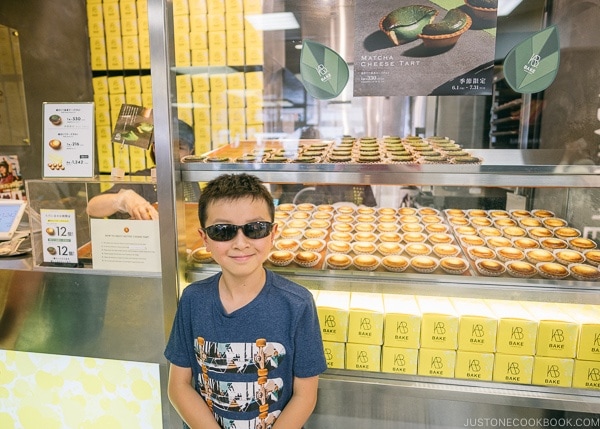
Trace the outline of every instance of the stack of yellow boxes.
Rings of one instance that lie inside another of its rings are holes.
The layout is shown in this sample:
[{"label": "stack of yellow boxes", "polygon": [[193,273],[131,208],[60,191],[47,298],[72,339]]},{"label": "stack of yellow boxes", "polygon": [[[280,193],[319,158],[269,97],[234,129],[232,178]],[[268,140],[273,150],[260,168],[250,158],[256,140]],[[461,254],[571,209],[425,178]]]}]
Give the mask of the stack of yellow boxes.
[{"label": "stack of yellow boxes", "polygon": [[175,0],[173,4],[174,25],[175,64],[179,72],[177,76],[177,103],[179,118],[192,125],[195,131],[196,153],[202,153],[239,140],[254,139],[263,131],[263,82],[264,44],[262,31],[254,28],[244,16],[262,13],[262,0],[203,0],[197,1]]},{"label": "stack of yellow boxes", "polygon": [[582,388],[600,390],[600,307],[593,305],[586,305],[430,296],[329,291],[319,291],[315,296],[328,367],[333,368],[471,380],[533,385]]},{"label": "stack of yellow boxes", "polygon": [[600,307],[589,305],[567,305],[563,305],[564,311],[576,321],[579,325],[579,334],[576,358],[574,364],[574,370],[572,387],[579,388],[600,390]]},{"label": "stack of yellow boxes", "polygon": [[[263,84],[264,44],[262,31],[254,28],[244,16],[262,13],[262,0],[173,0],[174,61],[178,71],[176,78],[177,96],[177,114],[180,119],[193,126],[196,140],[196,153],[203,153],[234,141],[256,138],[263,130]],[[126,103],[153,107],[150,68],[150,51],[147,0],[87,0],[87,10],[96,115],[98,160],[100,173],[109,173],[114,166],[129,172],[153,166],[147,155],[134,148],[112,146],[110,136],[122,103]]]},{"label": "stack of yellow boxes", "polygon": [[422,321],[418,368],[418,375],[453,378],[456,362],[456,352],[458,344],[459,317],[450,300],[446,297],[416,296],[421,313]]},{"label": "stack of yellow boxes", "polygon": [[348,325],[350,302],[350,292],[321,290],[318,294],[316,301],[318,315],[324,347],[325,355],[328,368],[337,369],[341,369],[345,368],[345,346],[348,336]]},{"label": "stack of yellow boxes", "polygon": [[489,300],[488,305],[498,320],[498,325],[493,380],[499,382],[523,384],[530,384],[532,372],[537,339],[538,322],[525,308],[519,301]]},{"label": "stack of yellow boxes", "polygon": [[383,342],[384,310],[383,298],[381,294],[370,293],[352,292],[350,299],[350,310],[348,320],[348,336],[346,346],[346,369],[369,371],[381,371],[381,347]]},{"label": "stack of yellow boxes", "polygon": [[416,299],[412,296],[406,295],[383,294],[385,312],[384,323],[384,338],[382,350],[382,372],[417,375],[418,351],[420,343],[421,315]]}]

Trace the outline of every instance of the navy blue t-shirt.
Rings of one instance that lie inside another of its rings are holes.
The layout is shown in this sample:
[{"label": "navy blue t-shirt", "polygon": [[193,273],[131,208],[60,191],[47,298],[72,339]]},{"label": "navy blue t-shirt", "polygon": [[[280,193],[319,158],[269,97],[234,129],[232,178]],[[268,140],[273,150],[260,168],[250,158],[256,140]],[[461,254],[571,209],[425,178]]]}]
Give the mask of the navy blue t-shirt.
[{"label": "navy blue t-shirt", "polygon": [[307,289],[266,269],[266,284],[256,298],[245,306],[229,314],[225,312],[219,297],[218,286],[220,274],[187,286],[182,294],[169,340],[164,355],[171,363],[181,367],[192,368],[194,385],[212,410],[218,423],[223,427],[259,427],[253,423],[264,422],[272,424],[291,398],[294,377],[306,378],[318,375],[326,369],[321,335],[313,296]]}]

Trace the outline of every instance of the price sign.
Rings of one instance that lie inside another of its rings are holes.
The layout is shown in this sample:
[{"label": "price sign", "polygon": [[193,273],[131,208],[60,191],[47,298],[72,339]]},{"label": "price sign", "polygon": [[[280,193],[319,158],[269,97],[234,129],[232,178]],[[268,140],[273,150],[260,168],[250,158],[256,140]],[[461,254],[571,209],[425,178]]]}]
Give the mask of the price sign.
[{"label": "price sign", "polygon": [[76,218],[74,210],[56,210],[40,209],[41,220],[43,251],[43,262],[50,263],[62,263],[73,264],[78,262],[76,232]]},{"label": "price sign", "polygon": [[47,178],[52,177],[94,177],[94,103],[43,103],[43,141],[44,159],[43,176]]}]

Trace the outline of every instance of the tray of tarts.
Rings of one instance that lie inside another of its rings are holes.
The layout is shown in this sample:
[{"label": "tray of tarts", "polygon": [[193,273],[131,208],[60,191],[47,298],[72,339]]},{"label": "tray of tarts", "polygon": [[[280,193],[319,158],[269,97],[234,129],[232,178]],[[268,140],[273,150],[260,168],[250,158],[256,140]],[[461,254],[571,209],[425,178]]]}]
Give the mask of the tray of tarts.
[{"label": "tray of tarts", "polygon": [[[331,270],[352,270],[368,272],[443,274],[494,277],[536,278],[540,279],[594,281],[600,280],[600,252],[595,241],[581,236],[581,232],[547,210],[473,210],[421,208],[361,207],[346,205],[281,204],[277,207],[275,216],[278,227],[274,243],[266,264],[275,267],[288,267]],[[201,265],[214,262],[202,243],[197,244],[188,254],[189,263]]]}]

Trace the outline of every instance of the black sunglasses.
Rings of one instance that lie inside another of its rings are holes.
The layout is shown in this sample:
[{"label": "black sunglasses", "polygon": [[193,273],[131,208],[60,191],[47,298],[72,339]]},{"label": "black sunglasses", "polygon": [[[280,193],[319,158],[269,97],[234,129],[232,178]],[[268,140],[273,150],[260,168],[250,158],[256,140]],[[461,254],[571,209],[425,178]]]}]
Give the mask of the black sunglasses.
[{"label": "black sunglasses", "polygon": [[202,229],[208,236],[212,240],[221,242],[233,240],[240,228],[245,236],[251,239],[261,239],[267,237],[273,229],[274,223],[263,221],[257,221],[255,222],[251,222],[244,225],[224,224],[215,224]]}]

